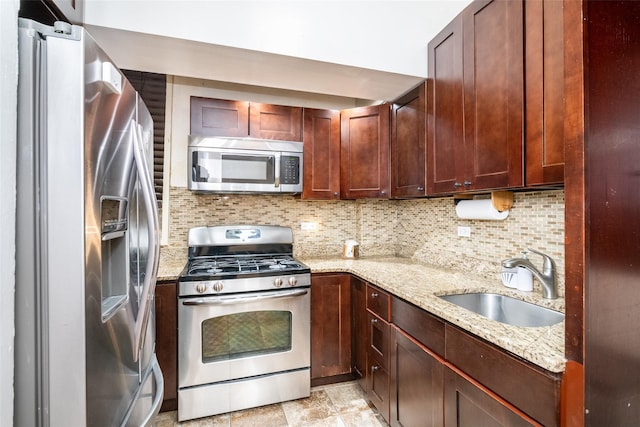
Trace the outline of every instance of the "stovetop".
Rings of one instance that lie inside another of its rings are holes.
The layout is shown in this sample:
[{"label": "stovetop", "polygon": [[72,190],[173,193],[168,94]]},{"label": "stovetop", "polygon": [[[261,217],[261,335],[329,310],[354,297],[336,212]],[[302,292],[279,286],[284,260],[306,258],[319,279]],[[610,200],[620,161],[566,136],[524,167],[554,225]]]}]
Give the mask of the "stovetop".
[{"label": "stovetop", "polygon": [[290,255],[276,254],[278,255],[261,255],[227,256],[194,258],[190,260],[180,276],[180,280],[187,281],[226,279],[295,274],[302,274],[311,272],[309,268],[295,259]]}]

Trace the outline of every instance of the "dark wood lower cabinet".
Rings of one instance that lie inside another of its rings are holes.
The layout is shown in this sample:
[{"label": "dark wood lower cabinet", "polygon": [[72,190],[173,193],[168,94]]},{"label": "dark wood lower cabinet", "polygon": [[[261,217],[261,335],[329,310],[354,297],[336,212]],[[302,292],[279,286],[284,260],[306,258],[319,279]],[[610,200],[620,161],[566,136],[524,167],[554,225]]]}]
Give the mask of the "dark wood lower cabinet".
[{"label": "dark wood lower cabinet", "polygon": [[178,348],[177,339],[177,282],[173,281],[163,281],[157,283],[155,294],[156,326],[156,353],[160,367],[162,371],[164,379],[164,398],[161,411],[172,411],[177,409],[177,352]]},{"label": "dark wood lower cabinet", "polygon": [[335,376],[350,374],[351,370],[351,286],[350,275],[346,274],[314,274],[312,278],[311,295],[311,377],[312,381]]},{"label": "dark wood lower cabinet", "polygon": [[367,322],[366,299],[366,292],[367,286],[366,282],[352,275],[351,280],[352,322],[352,373],[359,378],[359,383],[365,392],[368,392],[367,357]]},{"label": "dark wood lower cabinet", "polygon": [[421,427],[425,426],[438,427],[443,426],[443,374],[444,366],[442,362],[425,348],[397,327],[393,326],[391,334],[392,344],[391,348],[390,389],[390,423],[392,427]]},{"label": "dark wood lower cabinet", "polygon": [[530,426],[541,426],[498,397],[467,377],[461,375],[450,368],[446,367],[444,371],[444,411],[445,427],[492,427],[507,426],[511,427]]}]

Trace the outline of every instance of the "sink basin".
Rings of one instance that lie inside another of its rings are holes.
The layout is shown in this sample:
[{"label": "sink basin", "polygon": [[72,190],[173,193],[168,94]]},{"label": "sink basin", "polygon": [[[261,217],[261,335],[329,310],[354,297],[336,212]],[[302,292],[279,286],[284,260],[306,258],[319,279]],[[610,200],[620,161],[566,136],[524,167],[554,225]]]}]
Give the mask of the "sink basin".
[{"label": "sink basin", "polygon": [[518,299],[503,295],[490,293],[468,293],[462,294],[439,296],[443,299],[493,320],[514,326],[531,327],[551,326],[564,320],[564,314],[544,307],[522,301]]}]

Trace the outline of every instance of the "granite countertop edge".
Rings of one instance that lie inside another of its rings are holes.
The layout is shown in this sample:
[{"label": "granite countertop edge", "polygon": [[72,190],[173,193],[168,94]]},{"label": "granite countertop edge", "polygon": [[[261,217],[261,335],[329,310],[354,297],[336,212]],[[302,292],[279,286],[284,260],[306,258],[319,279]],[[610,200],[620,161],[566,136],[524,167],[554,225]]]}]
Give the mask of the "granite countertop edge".
[{"label": "granite countertop edge", "polygon": [[[312,273],[350,273],[455,325],[517,356],[553,373],[562,373],[565,369],[566,359],[564,355],[564,321],[549,327],[517,327],[494,321],[443,300],[437,296],[450,294],[476,292],[492,292],[510,296],[559,311],[564,312],[564,299],[544,300],[539,292],[523,292],[503,286],[496,273],[496,280],[492,281],[478,275],[450,270],[417,262],[407,258],[391,257],[348,259],[333,257],[329,258],[297,258],[310,267]],[[182,257],[162,257],[158,274],[158,281],[176,281],[187,260]]]}]

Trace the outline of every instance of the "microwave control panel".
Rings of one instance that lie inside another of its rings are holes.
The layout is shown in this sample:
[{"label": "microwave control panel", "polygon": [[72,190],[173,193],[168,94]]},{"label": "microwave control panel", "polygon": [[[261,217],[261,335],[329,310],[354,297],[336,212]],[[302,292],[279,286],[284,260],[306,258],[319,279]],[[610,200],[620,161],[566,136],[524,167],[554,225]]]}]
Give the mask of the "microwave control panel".
[{"label": "microwave control panel", "polygon": [[280,179],[282,184],[298,184],[300,181],[300,158],[296,156],[281,156],[281,175]]}]

